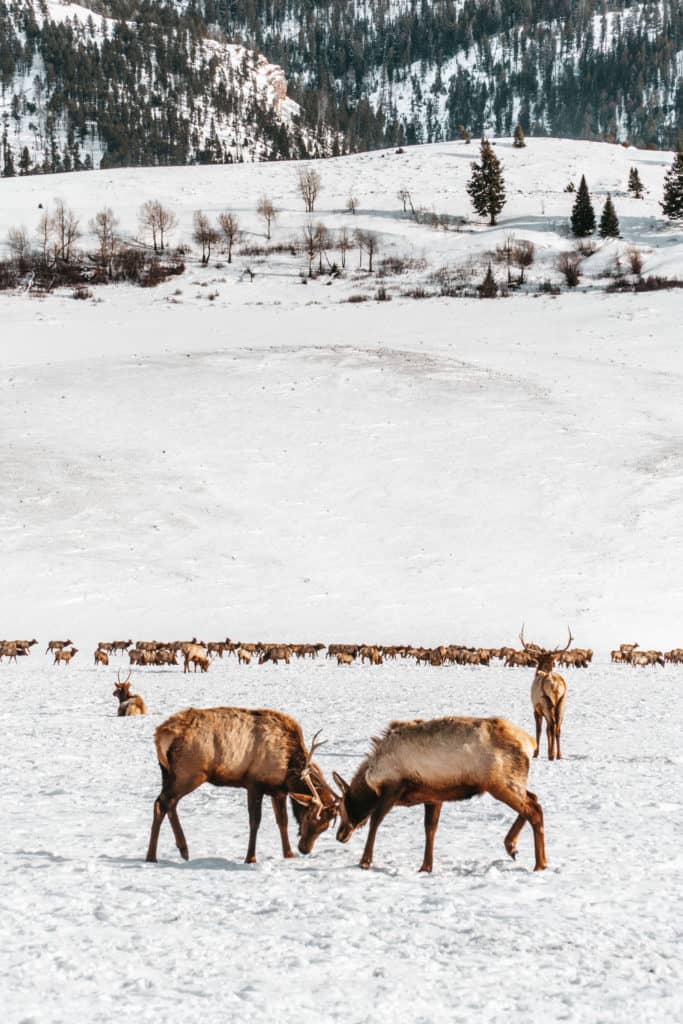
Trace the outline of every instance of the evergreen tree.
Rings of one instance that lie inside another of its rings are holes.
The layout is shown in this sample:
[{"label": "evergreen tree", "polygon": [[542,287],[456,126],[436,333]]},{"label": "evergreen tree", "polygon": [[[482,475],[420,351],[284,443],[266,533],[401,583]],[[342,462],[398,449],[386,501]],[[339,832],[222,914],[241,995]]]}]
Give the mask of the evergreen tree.
[{"label": "evergreen tree", "polygon": [[526,145],[524,132],[522,128],[521,124],[518,123],[514,131],[514,135],[513,148],[524,148]]},{"label": "evergreen tree", "polygon": [[599,227],[599,233],[601,238],[618,238],[620,234],[619,223],[615,208],[610,194],[608,194],[601,216]]},{"label": "evergreen tree", "polygon": [[480,153],[480,162],[472,162],[472,174],[466,188],[476,211],[480,216],[489,216],[489,225],[495,225],[497,216],[504,207],[506,199],[502,167],[488,140],[482,138]]},{"label": "evergreen tree", "polygon": [[628,190],[635,198],[639,199],[643,197],[644,187],[640,178],[639,173],[636,167],[631,167],[629,172],[628,185]]},{"label": "evergreen tree", "polygon": [[571,216],[571,227],[573,234],[577,237],[585,237],[591,234],[595,229],[596,224],[595,219],[595,215],[586,181],[585,175],[582,175]]},{"label": "evergreen tree", "polygon": [[483,281],[478,288],[480,298],[495,298],[498,293],[498,288],[492,270],[491,264],[489,263],[487,271]]},{"label": "evergreen tree", "polygon": [[30,173],[30,171],[32,160],[27,146],[24,146],[21,153],[19,161],[20,175],[26,175]]},{"label": "evergreen tree", "polygon": [[671,166],[665,175],[663,199],[661,205],[664,215],[671,219],[683,219],[683,149],[677,153]]}]

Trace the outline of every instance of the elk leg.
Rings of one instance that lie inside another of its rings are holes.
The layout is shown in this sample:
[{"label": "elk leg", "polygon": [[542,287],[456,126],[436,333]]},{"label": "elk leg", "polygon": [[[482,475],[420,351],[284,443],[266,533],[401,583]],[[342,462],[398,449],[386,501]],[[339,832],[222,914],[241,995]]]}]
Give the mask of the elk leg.
[{"label": "elk leg", "polygon": [[512,859],[516,859],[517,855],[517,838],[527,821],[526,817],[522,814],[519,814],[505,838],[504,843],[507,852]]},{"label": "elk leg", "polygon": [[562,696],[559,701],[556,708],[555,713],[556,748],[556,756],[558,760],[562,758],[560,743],[561,729],[564,716],[564,708],[566,696]]},{"label": "elk leg", "polygon": [[381,822],[394,805],[396,797],[394,792],[385,790],[381,795],[378,803],[372,813],[370,820],[370,825],[368,835],[359,867],[369,869],[372,863],[375,838],[377,830]]},{"label": "elk leg", "polygon": [[279,794],[271,798],[276,821],[280,832],[282,847],[283,857],[288,859],[296,856],[291,848],[288,833],[288,828],[287,799],[286,795]]},{"label": "elk leg", "polygon": [[419,871],[431,873],[433,865],[433,853],[435,836],[439,821],[442,805],[441,803],[425,804],[424,824],[425,828],[425,848],[422,866]]},{"label": "elk leg", "polygon": [[510,854],[510,846],[514,846],[516,838],[523,827],[524,821],[529,821],[534,833],[535,861],[535,870],[544,870],[547,865],[544,840],[543,812],[536,795],[527,790],[523,797],[518,789],[488,790],[493,797],[509,806],[519,814],[506,837],[505,842],[506,848]]},{"label": "elk leg", "polygon": [[555,742],[554,744],[555,737],[554,724],[552,717],[548,717],[546,730],[548,749],[548,759],[551,761],[555,759]]},{"label": "elk leg", "polygon": [[187,861],[189,858],[189,854],[186,840],[177,813],[177,807],[180,797],[176,796],[169,800],[167,810],[169,821],[173,831],[176,844],[182,858]]},{"label": "elk leg", "polygon": [[157,862],[157,846],[160,829],[167,812],[167,802],[162,789],[154,804],[153,820],[148,849],[146,857],[147,862]]},{"label": "elk leg", "polygon": [[260,788],[253,786],[247,788],[250,829],[249,843],[245,861],[245,863],[256,863],[256,839],[261,820],[262,810],[263,791]]},{"label": "elk leg", "polygon": [[539,756],[542,727],[542,714],[534,708],[534,713],[536,732],[536,750],[534,754],[535,758]]}]

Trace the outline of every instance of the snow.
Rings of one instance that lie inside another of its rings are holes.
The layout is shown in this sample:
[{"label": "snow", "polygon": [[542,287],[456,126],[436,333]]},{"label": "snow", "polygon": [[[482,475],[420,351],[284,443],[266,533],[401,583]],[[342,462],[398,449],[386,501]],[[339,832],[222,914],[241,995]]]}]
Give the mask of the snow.
[{"label": "snow", "polygon": [[28,663],[1,670],[13,680],[11,705],[3,703],[3,725],[13,750],[4,770],[6,824],[2,836],[3,1004],[8,1022],[83,1019],[94,1022],[260,1020],[314,1022],[502,1020],[623,1022],[625,1005],[640,1022],[677,1020],[681,1012],[681,828],[679,715],[658,714],[656,730],[642,731],[652,714],[652,693],[660,708],[676,708],[680,683],[677,671],[594,668],[589,672],[567,671],[569,694],[562,762],[534,761],[529,782],[544,807],[549,869],[534,874],[531,832],[522,832],[517,862],[507,859],[502,842],[514,814],[489,798],[445,807],[436,841],[434,875],[419,875],[423,841],[421,809],[393,811],[379,830],[373,870],[358,870],[363,832],[342,847],[326,832],[310,856],[284,862],[267,801],[254,866],[245,866],[247,817],[245,793],[203,787],[179,804],[189,845],[190,861],[180,860],[165,822],[156,865],[143,861],[159,779],[151,736],[158,721],[187,703],[280,707],[300,718],[308,739],[322,725],[329,744],[318,753],[324,771],[350,776],[368,748],[369,737],[391,718],[452,713],[501,714],[530,728],[529,671],[502,669],[431,669],[403,664],[343,669],[324,662],[286,667],[215,665],[200,679],[157,670],[139,670],[134,678],[151,711],[145,719],[116,719],[111,669],[95,671],[88,659],[55,671],[36,647]]},{"label": "snow", "polygon": [[[302,284],[303,257],[237,255],[232,266],[189,262],[185,274],[156,289],[94,287],[92,301],[75,302],[67,288],[42,299],[29,293],[0,294],[0,430],[3,458],[0,522],[3,540],[2,636],[41,640],[18,665],[1,662],[4,800],[1,975],[7,1021],[346,1021],[586,1021],[672,1021],[681,1017],[681,843],[679,669],[610,667],[607,652],[621,641],[661,647],[680,645],[683,463],[680,348],[682,293],[607,294],[604,289],[615,251],[636,244],[646,252],[646,271],[683,276],[682,230],[659,219],[661,182],[672,155],[596,144],[533,140],[520,153],[501,141],[510,202],[495,230],[471,219],[463,188],[476,147],[454,144],[317,163],[324,183],[315,217],[332,227],[376,229],[382,249],[427,265],[384,280],[393,301],[349,304],[349,294],[375,294],[380,280],[355,269]],[[243,866],[248,820],[244,795],[203,787],[180,805],[192,859],[182,863],[164,826],[157,866],[142,862],[159,778],[151,736],[159,721],[190,703],[277,707],[300,719],[307,738],[324,728],[321,767],[350,777],[375,733],[391,719],[446,714],[501,715],[531,730],[530,671],[420,667],[405,663],[343,669],[323,660],[275,667],[215,662],[207,675],[185,678],[180,670],[137,669],[132,680],[151,712],[145,719],[115,719],[114,670],[91,667],[94,643],[119,637],[331,642],[514,644],[522,621],[531,639],[555,646],[570,623],[577,643],[597,651],[590,671],[566,670],[569,693],[561,763],[534,761],[529,782],[545,809],[549,871],[534,875],[531,835],[523,832],[518,861],[507,860],[502,844],[512,813],[488,798],[445,809],[437,838],[434,876],[418,876],[423,840],[420,810],[395,810],[380,828],[373,871],[358,870],[363,835],[344,848],[326,833],[310,857],[283,862],[270,809],[264,811],[257,866]],[[140,202],[158,196],[180,216],[174,243],[188,240],[193,209],[236,209],[253,243],[265,244],[254,208],[263,191],[283,209],[272,241],[285,242],[306,222],[296,194],[296,165],[152,169],[5,180],[0,229],[38,220],[38,205],[61,195],[86,221],[108,201],[131,236]],[[441,267],[471,261],[480,280],[490,251],[511,232],[539,243],[529,288],[505,300],[409,299],[402,293]],[[582,288],[555,297],[537,292],[568,240],[566,182],[584,171],[597,198],[612,191],[625,235],[587,258]],[[461,230],[436,232],[403,216],[395,193],[406,186],[426,208],[466,218]],[[55,668],[43,653],[48,639],[67,634],[81,649],[71,666]],[[631,164],[637,164],[649,193],[641,202],[621,196]],[[361,201],[357,217],[341,212],[351,190]]]}]

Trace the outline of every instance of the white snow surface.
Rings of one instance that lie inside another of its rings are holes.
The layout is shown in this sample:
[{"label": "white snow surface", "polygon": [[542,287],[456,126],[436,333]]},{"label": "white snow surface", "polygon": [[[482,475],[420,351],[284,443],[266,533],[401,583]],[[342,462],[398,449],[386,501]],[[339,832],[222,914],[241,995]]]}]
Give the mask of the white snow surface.
[{"label": "white snow surface", "polygon": [[[407,186],[426,207],[469,218],[464,185],[476,148],[455,144],[315,164],[324,179],[316,219],[378,231],[382,251],[426,261],[427,269],[384,279],[393,301],[348,304],[350,293],[375,294],[379,281],[362,270],[301,285],[302,256],[246,257],[203,269],[191,258],[185,274],[156,289],[103,287],[78,303],[66,289],[41,299],[24,292],[0,295],[2,637],[41,640],[18,666],[2,662],[3,802],[0,970],[3,1020],[19,1022],[379,1022],[679,1020],[682,1014],[680,669],[610,668],[606,652],[623,640],[664,647],[681,644],[683,445],[681,291],[605,295],[606,269],[631,244],[644,250],[647,271],[682,276],[683,235],[658,217],[662,176],[672,156],[591,144],[533,141],[520,153],[502,144],[510,200],[496,229],[468,219],[461,231],[437,232],[403,217],[395,192]],[[373,871],[358,870],[363,834],[342,848],[326,833],[310,857],[283,862],[270,808],[265,806],[257,866],[245,866],[247,818],[245,794],[202,788],[180,804],[192,860],[181,862],[165,824],[157,866],[143,862],[159,776],[152,740],[155,725],[180,707],[224,704],[280,708],[300,719],[307,739],[323,727],[322,770],[351,776],[378,730],[392,719],[450,714],[501,715],[531,730],[530,671],[420,667],[404,663],[343,669],[324,661],[280,667],[215,662],[205,677],[147,668],[132,677],[150,710],[146,719],[115,719],[114,669],[91,668],[94,642],[118,637],[512,644],[524,619],[529,638],[551,646],[564,641],[566,625],[597,657],[589,672],[569,671],[563,762],[534,761],[529,782],[545,809],[549,870],[534,875],[531,835],[523,832],[518,861],[507,860],[502,843],[513,813],[487,797],[443,810],[433,877],[418,876],[423,840],[421,810],[395,810],[380,828]],[[178,211],[176,241],[188,240],[193,209],[236,209],[252,242],[265,243],[253,209],[264,191],[283,209],[272,241],[284,242],[303,226],[294,165],[121,171],[4,181],[0,228],[38,221],[37,204],[61,195],[86,221],[108,201],[132,236],[140,202],[157,196]],[[649,191],[644,201],[617,198],[624,240],[603,244],[587,262],[581,288],[557,297],[532,294],[570,242],[563,227],[573,199],[561,189],[584,170],[597,197],[622,186],[635,163]],[[490,252],[509,233],[538,243],[529,288],[507,299],[409,299],[403,292],[441,266],[472,261],[480,280]],[[43,653],[48,639],[66,635],[81,649],[71,666],[55,668]],[[342,212],[349,191],[360,198],[357,217]]]},{"label": "white snow surface", "polygon": [[[569,693],[562,762],[533,761],[529,783],[543,805],[549,869],[534,874],[532,833],[522,832],[517,862],[507,858],[502,842],[515,814],[489,797],[443,807],[432,876],[418,874],[423,844],[422,809],[395,809],[379,829],[372,870],[358,869],[365,830],[341,847],[328,830],[310,856],[284,862],[268,800],[265,804],[255,866],[244,866],[248,829],[245,793],[204,786],[178,805],[191,853],[187,864],[178,857],[167,822],[161,830],[158,864],[145,864],[144,857],[159,780],[153,745],[153,728],[170,713],[189,704],[267,706],[286,709],[300,720],[308,739],[322,725],[329,744],[317,756],[323,770],[350,777],[368,748],[369,737],[394,717],[500,713],[530,729],[529,670],[430,668],[403,664],[341,669],[329,663],[238,668],[235,661],[215,664],[202,679],[158,670],[139,670],[134,681],[150,707],[148,718],[116,719],[111,669],[95,671],[86,659],[57,673],[36,648],[26,664],[2,670],[5,681],[1,919],[3,1019],[9,1022],[246,1022],[427,1022],[528,1020],[619,1023],[627,1017],[649,1024],[679,1020],[683,1009],[681,960],[681,773],[679,671],[596,668],[567,672]],[[653,702],[662,711],[651,728]]]}]

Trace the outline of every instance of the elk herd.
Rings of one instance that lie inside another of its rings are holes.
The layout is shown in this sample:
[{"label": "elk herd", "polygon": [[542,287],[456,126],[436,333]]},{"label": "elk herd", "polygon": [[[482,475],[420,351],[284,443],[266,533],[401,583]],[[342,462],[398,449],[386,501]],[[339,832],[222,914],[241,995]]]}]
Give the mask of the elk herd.
[{"label": "elk herd", "polygon": [[[312,756],[321,745],[317,734],[307,748],[299,722],[281,711],[232,707],[190,708],[172,715],[155,730],[155,748],[163,782],[155,804],[146,860],[155,862],[161,826],[167,817],[181,856],[188,860],[188,846],[178,815],[178,802],[203,784],[246,789],[250,831],[245,862],[254,863],[264,797],[270,797],[285,859],[294,856],[288,836],[288,799],[299,831],[298,852],[309,854],[320,835],[336,822],[338,840],[345,844],[366,821],[370,826],[359,866],[371,867],[377,830],[393,806],[424,806],[425,845],[421,871],[432,871],[435,838],[443,802],[463,801],[486,792],[517,814],[503,841],[508,855],[516,858],[518,836],[528,822],[533,832],[536,871],[546,868],[543,811],[537,796],[526,788],[531,759],[539,756],[542,730],[545,722],[549,762],[562,758],[561,734],[568,688],[557,666],[588,667],[594,652],[573,647],[571,629],[565,646],[548,649],[527,641],[522,627],[519,648],[475,648],[453,645],[425,648],[406,645],[254,643],[223,641],[121,641],[99,642],[94,653],[95,666],[108,666],[111,657],[127,654],[131,666],[178,665],[181,659],[184,672],[207,671],[212,659],[234,655],[239,664],[290,663],[291,658],[315,659],[324,651],[340,665],[375,665],[406,658],[423,665],[488,665],[495,659],[507,666],[534,668],[530,695],[536,739],[504,718],[445,717],[427,720],[391,721],[380,737],[371,738],[370,750],[349,782],[332,771],[333,788]],[[683,647],[663,654],[628,643],[611,652],[611,662],[640,666],[683,662]],[[148,712],[142,695],[131,693],[131,670],[123,681],[119,670],[113,693],[119,717],[145,716]],[[57,664],[68,664],[79,651],[70,640],[50,640],[46,651]],[[28,656],[38,640],[0,641],[0,659]]]}]

